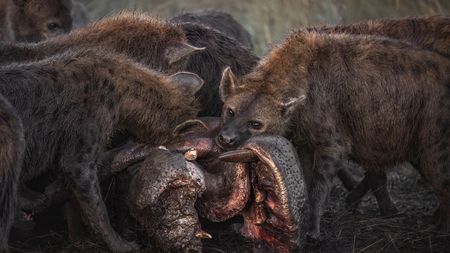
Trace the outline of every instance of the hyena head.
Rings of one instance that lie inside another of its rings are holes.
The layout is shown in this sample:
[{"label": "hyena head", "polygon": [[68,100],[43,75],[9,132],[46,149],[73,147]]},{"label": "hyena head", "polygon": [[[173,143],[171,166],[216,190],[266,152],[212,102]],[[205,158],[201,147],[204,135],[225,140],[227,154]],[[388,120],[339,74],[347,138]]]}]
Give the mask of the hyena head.
[{"label": "hyena head", "polygon": [[160,74],[155,72],[153,80],[148,79],[148,82],[141,85],[131,95],[126,97],[122,104],[121,110],[122,118],[120,124],[126,129],[135,135],[138,140],[154,144],[160,145],[167,142],[172,136],[177,126],[182,123],[188,120],[195,119],[199,111],[199,107],[194,95],[203,86],[203,80],[196,74],[189,72],[179,72],[169,76]]},{"label": "hyena head", "polygon": [[15,13],[13,13],[13,28],[15,32],[16,41],[31,42],[35,42],[60,35],[69,32],[72,28],[72,18],[71,14],[72,4],[71,0],[11,0],[15,6]]},{"label": "hyena head", "polygon": [[285,135],[288,128],[291,115],[294,108],[302,102],[306,96],[301,92],[279,92],[264,87],[268,87],[266,85],[255,83],[255,81],[244,77],[240,84],[232,72],[230,68],[224,70],[220,86],[220,96],[224,103],[222,114],[222,128],[215,141],[224,149],[232,149],[237,147],[248,139],[253,136],[264,134]]}]

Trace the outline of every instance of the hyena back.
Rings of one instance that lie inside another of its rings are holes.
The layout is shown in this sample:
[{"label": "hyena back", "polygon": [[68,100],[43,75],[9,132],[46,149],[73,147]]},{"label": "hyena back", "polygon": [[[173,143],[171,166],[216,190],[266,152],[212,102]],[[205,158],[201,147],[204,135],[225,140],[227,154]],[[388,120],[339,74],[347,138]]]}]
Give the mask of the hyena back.
[{"label": "hyena back", "polygon": [[81,208],[82,214],[90,226],[114,252],[122,252],[136,249],[135,245],[125,241],[112,229],[100,191],[97,175],[96,160],[106,149],[115,132],[124,130],[134,134],[139,140],[156,145],[164,143],[174,127],[185,120],[195,117],[198,111],[193,94],[201,87],[202,81],[193,73],[179,73],[169,76],[152,71],[123,57],[96,50],[82,50],[68,52],[39,62],[9,65],[0,69],[0,92],[16,107],[24,125],[27,145],[20,180],[25,183],[37,176],[52,169],[68,178],[69,186]]},{"label": "hyena back", "polygon": [[399,19],[388,19],[374,20],[347,25],[325,26],[319,26],[307,28],[310,31],[330,33],[344,33],[360,35],[372,35],[383,36],[404,41],[435,52],[440,54],[446,57],[450,57],[450,17],[437,15],[435,16],[412,17]]},{"label": "hyena back", "polygon": [[14,219],[14,215],[17,203],[17,193],[19,178],[21,172],[22,158],[25,147],[24,134],[22,124],[17,112],[5,98],[0,94],[0,205],[2,208],[0,212],[0,252],[8,252],[8,242],[9,232]]},{"label": "hyena back", "polygon": [[234,148],[251,136],[266,133],[284,135],[291,138],[297,148],[307,176],[309,200],[313,211],[310,218],[313,224],[309,235],[316,237],[320,234],[320,217],[336,171],[343,166],[343,159],[353,159],[373,174],[384,173],[384,168],[406,161],[411,162],[431,184],[440,202],[440,229],[448,232],[450,228],[450,150],[449,146],[450,136],[450,65],[449,60],[434,53],[397,40],[371,36],[362,36],[296,31],[285,42],[270,52],[252,72],[238,81],[228,68],[221,83],[221,97],[225,100],[223,112],[223,126],[217,141],[224,147]]}]

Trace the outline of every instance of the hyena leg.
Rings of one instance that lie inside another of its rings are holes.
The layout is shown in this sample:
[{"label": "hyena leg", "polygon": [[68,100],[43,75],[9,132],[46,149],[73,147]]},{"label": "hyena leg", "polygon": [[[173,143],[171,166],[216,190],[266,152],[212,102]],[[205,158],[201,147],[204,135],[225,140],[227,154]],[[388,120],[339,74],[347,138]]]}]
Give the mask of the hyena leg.
[{"label": "hyena leg", "polygon": [[310,205],[310,218],[311,226],[308,232],[309,236],[315,239],[320,236],[320,219],[325,207],[326,201],[333,185],[333,180],[337,173],[337,169],[342,162],[339,157],[342,157],[340,150],[332,148],[334,149],[328,149],[316,150],[314,160],[313,177],[311,183],[308,188],[308,198]]},{"label": "hyena leg", "polygon": [[117,200],[113,202],[113,206],[116,213],[117,228],[121,235],[128,240],[136,240],[136,233],[133,231],[134,225],[132,218],[130,215],[130,211],[128,205],[123,205],[123,203],[127,203],[128,197],[128,192],[130,184],[132,178],[132,174],[127,171],[116,176],[115,180],[116,182],[115,193]]},{"label": "hyena leg", "polygon": [[68,162],[66,160],[63,165],[66,170],[71,186],[73,193],[79,204],[83,218],[93,231],[100,236],[110,249],[112,252],[127,252],[139,249],[137,245],[126,241],[121,238],[112,227],[109,220],[105,204],[102,198],[97,174],[97,170],[94,162],[77,164],[72,161]]},{"label": "hyena leg", "polygon": [[349,194],[346,199],[346,203],[349,208],[353,209],[357,207],[359,205],[360,201],[366,194],[370,189],[370,186],[369,177],[366,175],[363,179]]},{"label": "hyena leg", "polygon": [[440,204],[438,212],[438,222],[437,227],[439,231],[446,233],[450,233],[450,145],[450,118],[437,123],[437,129],[428,128],[426,134],[427,137],[425,143],[418,148],[421,152],[418,163],[417,168],[430,184],[439,200]]},{"label": "hyena leg", "polygon": [[72,199],[64,204],[63,209],[65,219],[67,223],[68,229],[68,236],[69,240],[71,243],[76,245],[82,243],[86,238],[86,232],[84,224],[80,215],[81,211],[77,203]]},{"label": "hyena leg", "polygon": [[[344,168],[339,168],[337,174],[339,178],[342,182],[345,188],[349,191],[353,191],[359,184],[359,183],[354,177],[348,170]],[[370,189],[368,187],[366,192]]]},{"label": "hyena leg", "polygon": [[357,207],[361,199],[366,195],[369,190],[372,190],[376,198],[379,208],[381,216],[387,216],[392,215],[398,212],[390,197],[389,193],[387,189],[387,177],[385,172],[367,172],[365,176],[361,182],[350,192],[346,199],[346,204],[352,209]]},{"label": "hyena leg", "polygon": [[369,171],[366,176],[369,182],[370,188],[374,194],[378,204],[381,216],[389,216],[397,213],[398,211],[391,199],[387,187],[387,174],[383,171]]}]

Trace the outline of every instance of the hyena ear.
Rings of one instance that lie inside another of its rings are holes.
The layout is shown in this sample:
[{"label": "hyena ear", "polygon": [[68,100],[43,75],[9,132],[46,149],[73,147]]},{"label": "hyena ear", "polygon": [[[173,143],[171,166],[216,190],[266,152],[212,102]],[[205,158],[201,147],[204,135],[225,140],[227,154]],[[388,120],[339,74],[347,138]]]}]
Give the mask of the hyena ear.
[{"label": "hyena ear", "polygon": [[293,95],[287,95],[280,99],[279,103],[283,109],[282,108],[282,113],[285,114],[286,114],[292,111],[307,98],[305,94],[300,94],[295,96]]},{"label": "hyena ear", "polygon": [[171,65],[197,52],[198,52],[202,51],[206,49],[205,47],[199,48],[191,45],[187,43],[178,43],[177,45],[169,47],[165,50],[165,55],[167,62],[168,60],[169,65]]},{"label": "hyena ear", "polygon": [[219,92],[222,102],[224,102],[229,95],[233,94],[237,86],[237,79],[230,67],[226,67],[228,68],[225,68],[222,74],[222,77],[219,88]]},{"label": "hyena ear", "polygon": [[203,87],[204,82],[202,78],[195,74],[190,72],[178,72],[178,73],[171,75],[170,78],[176,83],[182,87],[182,88],[188,92],[193,95]]}]

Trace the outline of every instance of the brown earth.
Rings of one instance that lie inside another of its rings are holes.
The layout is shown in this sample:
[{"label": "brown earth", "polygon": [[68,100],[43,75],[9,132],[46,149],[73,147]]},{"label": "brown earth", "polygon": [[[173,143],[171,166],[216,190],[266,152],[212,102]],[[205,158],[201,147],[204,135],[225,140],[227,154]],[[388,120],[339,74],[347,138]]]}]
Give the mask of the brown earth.
[{"label": "brown earth", "polygon": [[[348,211],[345,206],[345,197],[347,193],[338,181],[330,197],[328,208],[322,219],[322,239],[317,242],[308,242],[305,252],[319,253],[336,252],[432,252],[441,253],[450,252],[450,235],[444,235],[433,232],[431,217],[437,205],[437,201],[431,191],[423,181],[416,171],[407,166],[401,166],[389,174],[389,188],[393,199],[400,212],[397,216],[383,218],[379,217],[378,207],[374,198],[370,194],[363,199],[360,206],[356,212]],[[56,210],[41,217],[43,221],[53,223],[52,227],[36,224],[37,232],[25,239],[13,241],[11,245],[14,252],[58,252],[64,249],[68,252],[74,252],[67,244],[67,238],[64,226],[64,220]],[[237,234],[239,225],[221,224],[214,224],[208,223],[204,228],[213,235],[213,239],[204,241],[204,252],[218,253],[225,252],[252,252],[252,244]],[[82,252],[107,252],[105,247],[95,242],[89,242]],[[354,173],[362,177],[362,171],[352,165]],[[17,229],[13,232],[17,235]],[[105,193],[107,198],[109,193]]]}]

